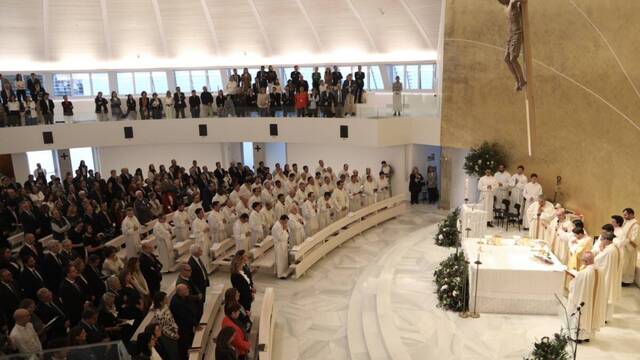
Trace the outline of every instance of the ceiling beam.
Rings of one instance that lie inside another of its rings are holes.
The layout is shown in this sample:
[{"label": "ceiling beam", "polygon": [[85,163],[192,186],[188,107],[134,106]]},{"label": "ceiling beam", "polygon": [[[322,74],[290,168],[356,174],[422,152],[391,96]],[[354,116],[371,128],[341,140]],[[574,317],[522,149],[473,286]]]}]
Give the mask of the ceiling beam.
[{"label": "ceiling beam", "polygon": [[317,46],[319,51],[323,48],[322,45],[319,35],[310,17],[303,4],[302,5],[302,0],[295,0],[299,8],[310,28],[316,41]]},{"label": "ceiling beam", "polygon": [[103,32],[106,49],[108,59],[112,57],[111,35],[109,23],[109,19],[107,7],[107,0],[100,0],[100,5],[103,23]]},{"label": "ceiling beam", "polygon": [[209,30],[211,36],[213,41],[215,51],[219,56],[220,52],[220,46],[219,41],[212,17],[209,8],[208,8],[206,0],[200,0],[201,5],[203,13],[205,17]]},{"label": "ceiling beam", "polygon": [[417,17],[411,9],[405,0],[398,0],[416,27],[417,27],[420,34],[427,44],[428,45],[430,49],[435,49],[433,44],[430,38],[427,34],[418,18]]},{"label": "ceiling beam", "polygon": [[256,21],[266,46],[268,54],[266,55],[271,55],[273,51],[272,48],[271,43],[266,33],[266,31],[263,23],[258,12],[254,2],[253,0],[247,0],[256,19]]},{"label": "ceiling beam", "polygon": [[157,25],[158,27],[158,31],[163,49],[165,56],[169,56],[168,48],[167,43],[166,34],[165,34],[159,6],[157,0],[151,0]]},{"label": "ceiling beam", "polygon": [[347,3],[351,11],[356,18],[360,25],[362,29],[365,33],[370,44],[372,48],[375,52],[378,52],[378,48],[376,44],[370,31],[369,31],[360,15],[357,11],[352,1],[353,0],[346,0]]},{"label": "ceiling beam", "polygon": [[42,32],[43,48],[43,56],[45,61],[48,61],[50,57],[49,50],[49,40],[48,36],[49,32],[49,0],[42,0],[42,26],[43,34]]}]

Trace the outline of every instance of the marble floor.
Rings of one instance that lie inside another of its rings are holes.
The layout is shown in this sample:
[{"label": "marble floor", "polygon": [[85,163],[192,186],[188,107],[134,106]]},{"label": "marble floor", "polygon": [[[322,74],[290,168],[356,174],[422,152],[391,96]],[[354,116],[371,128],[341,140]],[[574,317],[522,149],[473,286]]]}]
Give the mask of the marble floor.
[{"label": "marble floor", "polygon": [[[426,205],[416,205],[406,214],[368,231],[347,242],[320,261],[300,279],[279,280],[268,274],[258,273],[254,277],[259,291],[253,311],[256,317],[264,287],[274,287],[276,292],[276,319],[274,358],[280,360],[352,359],[356,360],[413,359],[522,359],[531,348],[534,341],[558,331],[562,324],[560,316],[540,316],[484,314],[478,319],[461,319],[457,314],[438,309],[432,277],[435,266],[453,250],[435,246],[433,239],[437,224],[447,213]],[[622,298],[613,321],[599,332],[596,340],[578,347],[578,359],[640,359],[638,344],[640,337],[640,288],[623,288]],[[216,272],[211,277],[213,282],[229,282],[227,273]],[[502,229],[494,228],[489,232],[506,234]],[[174,274],[165,276],[165,282],[176,278]]]}]

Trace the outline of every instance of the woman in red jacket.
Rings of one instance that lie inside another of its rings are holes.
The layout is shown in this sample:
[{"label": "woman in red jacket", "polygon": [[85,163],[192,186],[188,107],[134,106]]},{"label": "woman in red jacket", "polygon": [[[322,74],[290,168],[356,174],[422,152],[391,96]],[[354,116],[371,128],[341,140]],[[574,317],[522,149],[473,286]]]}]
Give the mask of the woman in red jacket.
[{"label": "woman in red jacket", "polygon": [[230,327],[235,330],[235,336],[233,337],[232,344],[235,349],[239,359],[246,359],[247,355],[250,351],[251,346],[248,340],[247,335],[239,324],[237,320],[240,314],[240,305],[236,303],[229,306],[225,308],[225,316],[222,322],[222,328]]},{"label": "woman in red jacket", "polygon": [[304,87],[300,87],[298,92],[296,93],[295,98],[295,105],[298,117],[304,117],[309,101],[309,96],[307,92],[305,91]]}]

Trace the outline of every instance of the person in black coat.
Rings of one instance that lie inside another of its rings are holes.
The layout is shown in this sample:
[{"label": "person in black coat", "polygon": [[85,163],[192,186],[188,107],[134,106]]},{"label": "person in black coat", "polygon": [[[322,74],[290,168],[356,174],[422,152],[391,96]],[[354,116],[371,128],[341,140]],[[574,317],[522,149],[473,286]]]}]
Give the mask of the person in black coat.
[{"label": "person in black coat", "polygon": [[201,100],[199,96],[197,94],[195,90],[191,90],[191,95],[189,98],[189,104],[191,116],[193,118],[199,118],[200,116],[200,110]]},{"label": "person in black coat", "polygon": [[22,225],[22,228],[25,233],[31,233],[39,237],[41,231],[40,227],[40,223],[35,213],[31,208],[28,202],[25,201],[20,205],[19,220]]},{"label": "person in black coat", "polygon": [[178,284],[176,287],[176,292],[171,301],[170,309],[178,327],[179,337],[179,351],[180,359],[188,359],[188,350],[192,343],[194,337],[195,331],[199,324],[200,318],[197,304],[190,298],[188,285],[183,284]]},{"label": "person in black coat", "polygon": [[6,269],[0,269],[0,308],[4,314],[10,329],[13,326],[14,322],[13,318],[14,312],[18,307],[19,303],[23,296],[18,286],[14,281],[13,277],[10,271]]},{"label": "person in black coat", "polygon": [[201,316],[203,311],[204,300],[204,294],[200,292],[200,288],[196,286],[191,278],[192,268],[189,264],[183,264],[181,270],[181,271],[176,281],[176,286],[181,285],[186,285],[189,290],[189,296],[191,300],[193,300],[196,305],[199,312],[199,316]]},{"label": "person in black coat", "polygon": [[106,291],[106,287],[101,275],[99,268],[100,262],[101,260],[99,256],[94,254],[90,256],[88,261],[83,272],[83,275],[86,280],[88,284],[88,288],[90,293],[94,295],[97,300],[96,304],[102,296]]},{"label": "person in black coat", "polygon": [[176,90],[174,94],[174,107],[176,114],[176,118],[180,118],[180,116],[185,119],[185,111],[186,105],[185,96],[183,92],[182,94],[180,87],[176,87]]},{"label": "person in black coat", "polygon": [[410,176],[409,189],[411,196],[411,204],[418,204],[419,200],[419,195],[422,190],[424,183],[424,178],[419,172],[418,168],[414,167]]},{"label": "person in black coat", "polygon": [[160,289],[162,278],[162,265],[153,252],[153,247],[150,241],[146,240],[142,242],[142,250],[139,257],[140,270],[147,283],[151,297],[153,297]]},{"label": "person in black coat", "polygon": [[23,261],[29,256],[33,256],[38,264],[42,264],[42,252],[35,240],[35,236],[31,233],[24,233],[24,243],[18,254],[19,254],[19,258]]},{"label": "person in black coat", "polygon": [[237,355],[234,348],[233,349],[232,343],[235,333],[235,329],[231,327],[222,328],[216,338],[215,356],[215,360],[237,360]]},{"label": "person in black coat", "polygon": [[207,273],[206,268],[200,257],[203,251],[199,245],[192,245],[191,249],[191,255],[188,261],[188,263],[192,270],[191,275],[191,280],[200,293],[203,294],[202,302],[205,301],[204,297],[206,293],[206,289],[210,284]]},{"label": "person in black coat", "polygon": [[60,255],[60,244],[56,241],[50,241],[47,245],[49,252],[45,257],[42,266],[43,274],[47,288],[57,293],[64,276],[63,273],[66,265]]},{"label": "person in black coat", "polygon": [[14,279],[18,279],[20,276],[21,268],[14,258],[10,248],[8,247],[0,248],[0,269],[6,269],[10,271]]},{"label": "person in black coat", "polygon": [[98,343],[104,341],[107,337],[104,331],[98,324],[98,312],[92,309],[87,309],[82,312],[82,319],[78,325],[84,329],[86,333],[86,340],[88,344],[93,344]]},{"label": "person in black coat", "polygon": [[244,263],[241,257],[235,256],[231,264],[231,277],[230,277],[233,288],[237,290],[240,295],[239,302],[245,310],[250,317],[251,306],[254,296],[250,278],[244,273],[243,268]]},{"label": "person in black coat", "polygon": [[78,271],[75,266],[69,265],[66,270],[66,274],[65,278],[60,285],[59,292],[58,292],[63,305],[63,308],[72,326],[76,324],[81,320],[82,314],[86,300],[86,295],[76,283],[76,280],[78,276]]},{"label": "person in black coat", "polygon": [[36,300],[37,291],[41,288],[45,286],[44,278],[43,277],[36,267],[36,262],[34,257],[30,256],[25,259],[24,266],[20,275],[19,282],[23,293],[25,297]]},{"label": "person in black coat", "polygon": [[39,102],[41,113],[44,119],[45,124],[53,124],[54,114],[55,103],[49,98],[49,94],[48,93],[44,93],[43,97]]},{"label": "person in black coat", "polygon": [[48,327],[47,336],[49,340],[66,337],[67,331],[69,324],[67,317],[63,309],[63,306],[58,299],[53,296],[52,292],[45,288],[41,288],[37,293],[38,304],[37,304],[35,312],[38,316],[45,324],[50,322],[55,319],[55,321]]}]

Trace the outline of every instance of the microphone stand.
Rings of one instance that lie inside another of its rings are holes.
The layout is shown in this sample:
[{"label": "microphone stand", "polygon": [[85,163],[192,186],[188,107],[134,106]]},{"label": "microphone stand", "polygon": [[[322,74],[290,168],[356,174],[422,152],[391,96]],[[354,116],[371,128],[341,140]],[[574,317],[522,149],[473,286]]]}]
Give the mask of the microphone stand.
[{"label": "microphone stand", "polygon": [[539,238],[540,220],[541,215],[539,212],[537,215],[536,227],[535,236],[535,240],[538,240]]},{"label": "microphone stand", "polygon": [[[582,312],[582,307],[584,303],[582,303],[577,307],[576,311],[578,314],[578,324],[576,330],[576,336],[575,340],[573,340],[575,344],[573,356],[573,359],[576,360],[577,354],[577,349],[580,339],[579,341],[580,328],[580,324]],[[574,312],[574,314],[572,316],[576,314]]]},{"label": "microphone stand", "polygon": [[467,298],[468,296],[468,282],[469,278],[468,273],[468,269],[470,262],[465,259],[465,265],[467,272],[467,276],[464,277],[463,282],[463,303],[462,310],[459,314],[460,319],[461,318],[467,318],[470,316],[468,302]]},{"label": "microphone stand", "polygon": [[479,274],[479,267],[482,263],[479,259],[479,255],[478,253],[478,258],[474,263],[476,266],[475,286],[474,293],[474,310],[470,315],[471,318],[478,318],[481,316],[480,315],[477,310],[477,294],[478,290]]}]

